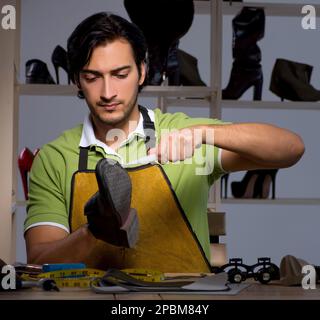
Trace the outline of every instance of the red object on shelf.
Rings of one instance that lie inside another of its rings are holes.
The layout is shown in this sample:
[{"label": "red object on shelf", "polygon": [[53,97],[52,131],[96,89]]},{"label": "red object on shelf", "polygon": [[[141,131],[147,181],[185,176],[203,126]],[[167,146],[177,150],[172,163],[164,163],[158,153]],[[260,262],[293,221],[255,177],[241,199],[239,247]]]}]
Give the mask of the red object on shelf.
[{"label": "red object on shelf", "polygon": [[20,153],[18,159],[18,165],[21,176],[23,187],[25,198],[27,201],[28,197],[28,177],[34,158],[40,150],[41,149],[36,148],[32,154],[31,150],[29,148],[25,147]]}]

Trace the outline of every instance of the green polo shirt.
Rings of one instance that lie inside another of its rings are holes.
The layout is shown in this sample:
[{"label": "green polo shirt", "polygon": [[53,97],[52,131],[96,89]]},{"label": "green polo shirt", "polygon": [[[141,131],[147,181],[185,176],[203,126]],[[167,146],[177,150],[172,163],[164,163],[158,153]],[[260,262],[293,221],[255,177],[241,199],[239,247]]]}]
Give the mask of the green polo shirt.
[{"label": "green polo shirt", "polygon": [[[74,128],[64,132],[55,140],[43,146],[34,160],[30,174],[29,185],[29,199],[27,205],[27,215],[24,227],[25,231],[32,227],[40,225],[52,225],[60,227],[68,231],[69,227],[68,218],[71,199],[71,182],[73,174],[78,170],[79,152],[79,143],[82,135],[83,123]],[[210,259],[210,251],[207,215],[207,207],[208,195],[210,187],[224,172],[220,164],[217,147],[204,145],[196,149],[193,158],[175,163],[170,162],[162,166],[192,227],[200,242],[208,259]],[[179,129],[202,124],[225,124],[218,119],[200,118],[191,118],[183,113],[163,113],[158,109],[154,109],[154,119],[157,141],[163,131],[175,129]],[[128,160],[129,162],[146,155],[146,150],[144,138],[138,135],[135,139],[130,139],[127,144],[122,144],[116,152],[122,157]],[[88,157],[88,169],[94,169],[97,162],[104,157],[118,158],[113,155],[107,154],[102,146],[91,145]],[[164,209],[167,204],[163,204]]]}]

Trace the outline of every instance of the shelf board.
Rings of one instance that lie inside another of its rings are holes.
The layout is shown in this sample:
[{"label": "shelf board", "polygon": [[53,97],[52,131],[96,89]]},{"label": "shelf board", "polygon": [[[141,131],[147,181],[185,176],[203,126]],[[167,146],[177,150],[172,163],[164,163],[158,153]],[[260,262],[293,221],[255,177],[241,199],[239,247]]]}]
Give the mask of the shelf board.
[{"label": "shelf board", "polygon": [[[294,4],[283,3],[253,2],[243,2],[241,3],[237,2],[233,2],[231,5],[227,2],[223,2],[222,7],[222,11],[224,15],[235,15],[240,11],[242,7],[246,6],[255,7],[264,7],[266,16],[289,16],[296,17],[294,16],[303,17],[301,10],[303,6],[308,5],[306,3]],[[316,4],[308,3],[309,5],[315,6],[316,12],[320,12],[320,5]],[[209,15],[210,8],[208,5],[207,12]]]},{"label": "shelf board", "polygon": [[74,85],[63,85],[43,84],[18,84],[17,86],[19,94],[21,95],[34,96],[76,96],[77,92],[77,87]]},{"label": "shelf board", "polygon": [[199,98],[210,98],[210,97],[212,93],[211,88],[206,86],[147,86],[142,89],[140,96],[145,97],[152,97],[156,96],[169,97],[187,97],[192,98],[190,97]]},{"label": "shelf board", "polygon": [[[153,97],[157,96],[168,97],[186,97],[205,98],[209,98],[211,95],[211,88],[203,86],[145,86],[140,94],[141,97]],[[17,85],[20,95],[50,96],[76,96],[77,92],[77,87],[74,85],[63,85],[41,84],[21,84]]]},{"label": "shelf board", "polygon": [[25,200],[18,200],[13,204],[12,205],[14,208],[19,207],[25,207],[27,203],[27,201]]},{"label": "shelf board", "polygon": [[209,14],[210,12],[210,1],[194,1],[194,8],[195,14]]},{"label": "shelf board", "polygon": [[257,109],[285,109],[290,110],[288,109],[299,110],[320,110],[320,103],[318,102],[295,101],[254,101],[234,100],[221,100],[221,107],[224,108]]},{"label": "shelf board", "polygon": [[226,198],[228,199],[222,198],[221,201],[222,204],[246,204],[244,205],[251,204],[258,205],[262,204],[281,205],[319,205],[320,203],[320,198],[287,198],[265,199],[256,199]]},{"label": "shelf board", "polygon": [[[221,106],[222,110],[231,108],[232,109],[252,109],[256,110],[263,109],[286,110],[299,110],[303,111],[308,110],[320,110],[320,102],[288,101],[280,102],[282,101],[257,101],[235,100],[221,100]],[[191,99],[185,98],[167,99],[166,102],[168,106],[183,107],[210,107],[210,99],[209,97],[205,99]]]},{"label": "shelf board", "polygon": [[180,98],[170,98],[166,99],[166,103],[167,107],[183,107],[204,108],[208,108],[210,103],[210,98],[202,98],[204,99],[196,98],[184,98],[178,97]]},{"label": "shelf board", "polygon": [[[311,3],[301,3],[297,4],[281,3],[259,2],[252,2],[248,1],[242,2],[234,2],[230,3],[226,1],[222,3],[222,11],[223,15],[236,15],[244,6],[259,7],[264,7],[266,16],[283,16],[302,17],[301,8],[306,5],[311,5],[315,7],[316,12],[320,12],[320,5]],[[194,1],[195,13],[198,14],[210,14],[210,1]]]},{"label": "shelf board", "polygon": [[[198,86],[145,86],[140,94],[141,97],[163,97],[167,98],[166,103],[168,106],[187,107],[210,107],[210,99],[213,92],[210,87]],[[288,101],[256,101],[234,100],[221,100],[221,108],[257,109],[267,109],[316,110],[320,110],[320,102]],[[40,84],[22,84],[17,85],[20,95],[33,96],[76,96],[77,92],[77,87],[73,85],[62,85]]]}]

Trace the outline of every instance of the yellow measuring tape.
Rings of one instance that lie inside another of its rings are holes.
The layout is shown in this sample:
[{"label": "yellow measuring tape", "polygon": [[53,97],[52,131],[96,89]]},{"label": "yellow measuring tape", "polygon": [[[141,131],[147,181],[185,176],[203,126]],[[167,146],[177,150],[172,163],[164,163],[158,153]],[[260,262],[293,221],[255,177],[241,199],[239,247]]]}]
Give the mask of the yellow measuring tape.
[{"label": "yellow measuring tape", "polygon": [[140,280],[152,282],[160,282],[164,280],[165,278],[164,274],[161,272],[156,270],[144,269],[123,269],[120,271],[124,272],[133,277]]},{"label": "yellow measuring tape", "polygon": [[[90,287],[92,280],[103,277],[106,272],[101,270],[89,268],[83,269],[76,269],[62,270],[43,273],[37,274],[36,275],[22,274],[21,277],[22,280],[34,280],[36,281],[40,279],[50,279],[54,280],[58,288],[70,288],[75,287],[86,288]],[[159,282],[164,280],[164,274],[159,271],[147,269],[136,269],[126,269],[120,270],[123,272],[137,279],[145,281],[154,282]]]}]

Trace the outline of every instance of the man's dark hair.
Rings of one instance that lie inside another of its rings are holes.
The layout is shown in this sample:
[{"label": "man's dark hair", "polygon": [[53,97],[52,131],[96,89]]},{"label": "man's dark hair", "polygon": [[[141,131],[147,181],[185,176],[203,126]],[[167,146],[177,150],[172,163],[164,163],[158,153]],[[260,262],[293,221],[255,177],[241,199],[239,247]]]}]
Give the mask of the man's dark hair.
[{"label": "man's dark hair", "polygon": [[[119,16],[105,12],[101,12],[90,16],[81,22],[76,28],[70,36],[68,40],[67,47],[69,70],[71,78],[73,82],[79,82],[79,74],[82,69],[89,61],[93,51],[97,46],[104,45],[118,39],[125,39],[131,46],[135,61],[138,69],[139,77],[141,76],[141,63],[146,62],[147,46],[145,38],[141,30],[134,24]],[[83,92],[80,90],[77,97],[84,98]],[[139,90],[141,90],[143,85],[140,85]]]}]

